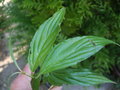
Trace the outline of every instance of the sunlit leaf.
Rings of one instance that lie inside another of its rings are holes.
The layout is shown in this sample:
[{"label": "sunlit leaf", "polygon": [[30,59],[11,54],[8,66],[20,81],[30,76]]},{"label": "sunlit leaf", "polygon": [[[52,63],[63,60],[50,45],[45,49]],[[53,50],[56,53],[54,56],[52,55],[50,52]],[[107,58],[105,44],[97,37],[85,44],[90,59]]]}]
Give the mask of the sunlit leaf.
[{"label": "sunlit leaf", "polygon": [[114,83],[114,82],[104,77],[105,76],[98,75],[94,73],[93,73],[87,69],[82,69],[84,70],[78,69],[63,69],[65,70],[61,70],[54,72],[48,74],[50,75],[46,76],[49,83],[51,83],[53,85],[59,85],[68,84],[77,85],[88,86],[97,84],[108,83]]},{"label": "sunlit leaf", "polygon": [[29,53],[28,60],[30,67],[33,72],[37,69],[38,66],[42,64],[46,56],[47,56],[51,49],[53,45],[56,38],[56,37],[60,31],[60,25],[64,18],[65,10],[65,8],[60,9],[58,12],[57,12],[50,18],[43,23],[39,28],[37,32],[35,34],[30,45],[30,49]]},{"label": "sunlit leaf", "polygon": [[43,74],[54,71],[55,70],[56,70],[68,67],[69,66],[77,64],[77,63],[82,61],[88,58],[93,55],[101,49],[106,45],[111,43],[115,43],[114,42],[100,37],[92,36],[84,36],[82,37],[77,37],[70,39],[64,41],[60,43],[53,48],[50,53],[45,60],[41,68],[41,69],[40,73]]}]

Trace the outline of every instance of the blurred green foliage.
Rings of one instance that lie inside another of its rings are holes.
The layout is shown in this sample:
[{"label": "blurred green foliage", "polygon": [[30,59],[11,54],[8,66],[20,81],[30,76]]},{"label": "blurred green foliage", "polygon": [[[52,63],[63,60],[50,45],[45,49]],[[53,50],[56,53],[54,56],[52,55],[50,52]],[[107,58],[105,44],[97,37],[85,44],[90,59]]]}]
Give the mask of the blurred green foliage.
[{"label": "blurred green foliage", "polygon": [[5,7],[4,4],[4,0],[0,0],[0,35],[4,30],[5,28],[3,22],[5,21],[4,8]]},{"label": "blurred green foliage", "polygon": [[[14,30],[13,31],[12,36],[14,42],[19,42],[14,44],[18,47],[18,49],[28,45],[30,42],[38,26],[51,16],[55,11],[59,9],[63,6],[66,7],[66,14],[65,19],[62,25],[62,30],[61,34],[57,37],[56,43],[57,43],[67,38],[78,36],[87,35],[94,35],[104,37],[112,40],[118,43],[120,42],[120,1],[118,0],[12,0],[12,2],[10,2],[6,8],[6,14],[8,14],[8,16],[6,22],[5,22],[7,27],[9,27],[8,31]],[[85,61],[78,65],[80,67],[89,66],[87,67],[93,69],[97,72],[102,73],[108,75],[112,73],[113,75],[114,76],[110,78],[118,77],[119,77],[119,74],[116,74],[116,72],[113,67],[116,67],[117,72],[120,72],[120,58],[119,56],[120,52],[120,48],[116,46],[108,46],[100,52],[93,57],[92,57],[88,60]]]}]

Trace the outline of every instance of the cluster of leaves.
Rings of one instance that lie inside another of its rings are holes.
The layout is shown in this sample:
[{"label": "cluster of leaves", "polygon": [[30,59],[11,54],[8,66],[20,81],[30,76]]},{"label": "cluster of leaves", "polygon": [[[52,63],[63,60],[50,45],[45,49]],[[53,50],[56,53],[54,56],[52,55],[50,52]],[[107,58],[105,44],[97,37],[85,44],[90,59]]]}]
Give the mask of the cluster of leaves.
[{"label": "cluster of leaves", "polygon": [[[7,6],[6,10],[9,15],[8,19],[6,23],[12,25],[14,25],[9,29],[14,31],[16,33],[12,33],[13,39],[15,41],[19,41],[18,46],[22,47],[29,44],[36,30],[40,24],[41,24],[48,18],[57,10],[63,6],[67,7],[66,8],[66,12],[67,12],[65,16],[66,20],[63,22],[62,26],[62,30],[61,34],[57,37],[56,43],[60,42],[68,38],[80,35],[94,35],[104,37],[112,40],[118,43],[120,42],[120,34],[119,36],[120,30],[120,1],[118,0],[12,0],[12,2]],[[120,72],[119,59],[120,61],[119,55],[120,51],[118,47],[114,46],[109,46],[104,49],[88,60],[77,65],[77,67],[86,67],[93,69],[97,72],[106,74],[111,73],[116,75],[116,73],[115,73],[111,71],[115,71],[112,67],[117,67],[116,71]],[[117,73],[117,78],[119,76]]]},{"label": "cluster of leaves", "polygon": [[[48,82],[53,85],[57,85],[70,84],[77,85],[75,84],[86,86],[104,83],[113,83],[113,82],[102,76],[94,73],[87,69],[77,68],[72,68],[71,66],[75,65],[79,62],[81,62],[85,60],[93,55],[102,49],[105,45],[112,44],[117,44],[112,41],[104,38],[93,36],[80,36],[68,39],[61,42],[56,45],[54,45],[55,40],[60,31],[61,31],[60,26],[64,18],[65,10],[65,8],[62,8],[51,17],[42,24],[40,26],[38,30],[35,34],[30,44],[30,46],[28,58],[29,65],[32,72],[33,72],[32,77],[32,82],[31,82],[33,90],[39,90],[39,83]],[[37,73],[36,71],[37,69]]]}]

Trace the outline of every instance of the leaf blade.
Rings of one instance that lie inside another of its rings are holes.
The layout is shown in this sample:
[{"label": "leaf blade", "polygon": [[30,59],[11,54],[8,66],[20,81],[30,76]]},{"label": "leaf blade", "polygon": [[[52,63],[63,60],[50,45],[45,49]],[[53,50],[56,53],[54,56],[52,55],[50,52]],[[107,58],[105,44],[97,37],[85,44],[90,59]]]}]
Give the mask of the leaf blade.
[{"label": "leaf blade", "polygon": [[57,71],[51,73],[46,77],[50,84],[51,83],[53,85],[61,85],[66,84],[77,85],[88,86],[97,84],[108,83],[114,83],[114,82],[100,75],[98,75],[95,73],[93,73],[87,69],[66,69]]},{"label": "leaf blade", "polygon": [[60,31],[60,25],[62,22],[64,18],[65,10],[65,8],[60,9],[58,12],[57,12],[50,18],[41,25],[38,30],[35,34],[32,41],[30,45],[30,52],[28,58],[28,62],[33,73],[37,68],[38,66],[42,64],[45,58],[51,49],[57,36]]},{"label": "leaf blade", "polygon": [[115,43],[114,42],[106,39],[94,36],[84,36],[82,37],[77,37],[70,39],[66,40],[63,42],[62,42],[55,46],[45,60],[45,61],[42,66],[41,68],[41,72],[39,73],[43,74],[51,72],[55,70],[56,70],[68,67],[69,66],[77,64],[77,63],[82,61],[88,58],[96,53],[100,50],[106,45],[111,43]]}]

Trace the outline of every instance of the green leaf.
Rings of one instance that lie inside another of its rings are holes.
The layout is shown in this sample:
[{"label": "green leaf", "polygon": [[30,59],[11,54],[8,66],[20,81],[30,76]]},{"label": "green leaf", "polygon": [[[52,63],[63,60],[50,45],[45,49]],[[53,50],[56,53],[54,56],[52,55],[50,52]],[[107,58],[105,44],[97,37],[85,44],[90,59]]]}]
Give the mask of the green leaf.
[{"label": "green leaf", "polygon": [[65,70],[61,70],[54,72],[51,73],[47,76],[46,77],[49,83],[51,83],[53,85],[59,85],[68,84],[77,85],[88,86],[97,84],[108,83],[114,83],[114,82],[104,77],[105,76],[98,75],[94,73],[93,73],[87,69],[82,69],[84,70],[78,69],[63,69]]},{"label": "green leaf", "polygon": [[111,43],[115,43],[114,42],[100,37],[92,36],[85,36],[81,37],[77,37],[70,39],[64,41],[55,46],[45,60],[42,66],[41,65],[41,69],[40,74],[43,74],[51,72],[55,70],[56,70],[68,67],[69,66],[77,64],[77,63],[82,61],[88,58],[93,55],[101,49],[106,45]]},{"label": "green leaf", "polygon": [[53,46],[55,40],[57,36],[60,31],[60,25],[64,18],[65,10],[65,8],[60,9],[58,12],[57,12],[50,18],[43,23],[39,28],[37,32],[35,34],[30,45],[30,52],[28,57],[28,61],[31,69],[33,72],[37,69],[38,66],[42,64],[45,58],[48,54]]}]

